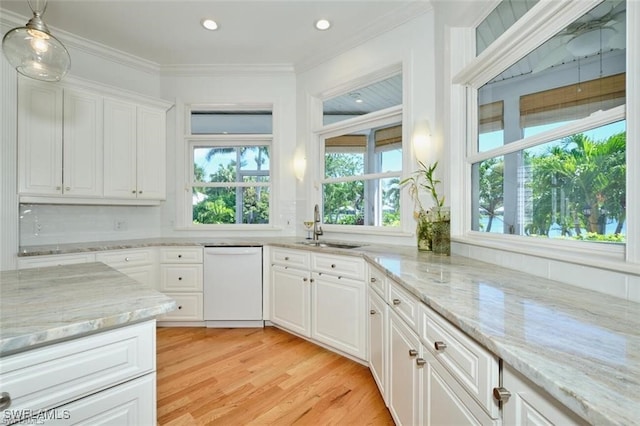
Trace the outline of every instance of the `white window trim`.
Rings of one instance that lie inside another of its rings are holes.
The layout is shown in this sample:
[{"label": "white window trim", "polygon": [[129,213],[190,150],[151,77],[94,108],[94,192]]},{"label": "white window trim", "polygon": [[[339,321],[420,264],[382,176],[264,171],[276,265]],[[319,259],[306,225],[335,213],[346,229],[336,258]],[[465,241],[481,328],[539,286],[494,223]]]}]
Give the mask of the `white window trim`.
[{"label": "white window trim", "polygon": [[[511,235],[489,234],[470,230],[471,194],[471,163],[492,157],[503,151],[511,151],[512,147],[502,147],[483,153],[477,153],[471,148],[477,134],[475,103],[477,98],[477,89],[512,64],[516,62],[574,20],[599,4],[601,0],[570,1],[542,0],[501,36],[478,57],[469,54],[469,46],[475,46],[475,32],[467,30],[452,33],[452,51],[457,51],[457,46],[471,58],[452,79],[451,93],[459,98],[452,101],[452,105],[465,105],[471,99],[473,107],[467,112],[472,115],[464,121],[451,119],[451,126],[466,126],[465,130],[452,129],[451,134],[463,134],[467,143],[451,146],[451,159],[461,160],[452,163],[452,172],[464,187],[464,197],[456,197],[458,211],[462,212],[462,221],[452,227],[452,239],[458,242],[595,267],[622,272],[638,273],[640,260],[640,165],[629,159],[640,158],[640,100],[640,43],[634,41],[640,40],[640,2],[627,1],[627,85],[626,106],[592,116],[573,125],[584,128],[586,122],[595,123],[600,119],[610,122],[611,118],[626,110],[627,136],[627,238],[625,247],[610,244],[548,240],[534,241],[527,237]],[[520,141],[521,147],[540,141],[541,136],[551,137],[554,132],[563,133],[567,131],[566,127]],[[459,113],[451,109],[452,117]]]},{"label": "white window trim", "polygon": [[[379,173],[370,173],[354,176],[335,178],[324,178],[325,162],[325,146],[324,141],[329,138],[364,130],[386,126],[403,122],[403,105],[398,105],[357,117],[351,118],[324,126],[315,131],[315,136],[318,141],[319,175],[319,185],[321,189],[323,184],[341,182],[348,182],[364,180],[377,180],[383,178],[402,178],[403,171]],[[366,225],[350,225],[322,224],[323,228],[329,232],[362,233],[382,235],[406,235],[402,232],[403,228],[402,212],[400,227],[390,227]],[[403,157],[406,146],[406,131],[403,125]],[[322,190],[320,190],[320,198],[322,198]],[[319,205],[324,206],[321,199]]]},{"label": "white window trim", "polygon": [[[174,229],[178,231],[212,231],[281,230],[275,223],[274,215],[278,199],[274,182],[278,177],[277,167],[278,161],[277,156],[279,152],[275,142],[278,136],[280,115],[278,106],[274,103],[183,103],[178,100],[176,104],[176,140],[182,142],[176,144],[176,154],[177,166],[176,175],[178,180],[176,200],[176,225]],[[192,151],[194,146],[207,146],[209,142],[223,143],[228,146],[270,145],[270,183],[211,183],[201,186],[254,186],[269,187],[269,224],[193,224],[192,217],[192,194],[193,164]],[[191,134],[191,111],[253,111],[255,110],[271,110],[273,119],[273,130],[271,135],[251,134],[242,135],[238,134],[227,135],[213,134]]]}]

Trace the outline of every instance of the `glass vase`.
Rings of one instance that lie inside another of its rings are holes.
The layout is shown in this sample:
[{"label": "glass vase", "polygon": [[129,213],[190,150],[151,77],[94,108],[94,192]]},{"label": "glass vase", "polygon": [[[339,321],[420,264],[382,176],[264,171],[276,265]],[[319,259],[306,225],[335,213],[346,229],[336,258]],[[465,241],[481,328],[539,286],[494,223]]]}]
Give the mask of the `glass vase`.
[{"label": "glass vase", "polygon": [[448,219],[443,221],[437,221],[431,223],[431,248],[434,253],[439,254],[450,255],[450,222]]},{"label": "glass vase", "polygon": [[417,240],[417,244],[418,250],[423,251],[431,251],[432,249],[431,244],[432,240],[431,227],[431,222],[425,217],[421,216],[418,221],[416,231]]}]

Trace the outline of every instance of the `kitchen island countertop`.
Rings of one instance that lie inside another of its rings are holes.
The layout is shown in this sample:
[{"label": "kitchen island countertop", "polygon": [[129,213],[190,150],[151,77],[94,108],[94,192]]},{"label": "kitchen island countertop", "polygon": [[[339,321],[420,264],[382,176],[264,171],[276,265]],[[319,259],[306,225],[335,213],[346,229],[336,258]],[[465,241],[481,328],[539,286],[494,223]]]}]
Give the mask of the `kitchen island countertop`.
[{"label": "kitchen island countertop", "polygon": [[19,256],[45,255],[169,245],[245,245],[260,244],[364,257],[370,263],[496,355],[590,423],[598,425],[627,425],[640,424],[640,304],[513,270],[459,256],[441,256],[419,251],[413,247],[367,244],[354,249],[316,248],[301,244],[301,238],[281,238],[227,239],[162,239],[73,244],[21,248]]},{"label": "kitchen island countertop", "polygon": [[0,356],[5,356],[42,346],[141,321],[147,320],[175,309],[174,300],[134,280],[102,263],[79,264],[0,272]]}]

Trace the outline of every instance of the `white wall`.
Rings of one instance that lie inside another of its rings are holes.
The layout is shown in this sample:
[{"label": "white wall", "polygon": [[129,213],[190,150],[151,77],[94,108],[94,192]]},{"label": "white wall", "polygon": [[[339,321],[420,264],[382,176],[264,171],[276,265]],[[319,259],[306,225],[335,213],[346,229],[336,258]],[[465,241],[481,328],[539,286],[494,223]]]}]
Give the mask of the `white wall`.
[{"label": "white wall", "polygon": [[[297,94],[297,112],[298,152],[307,157],[307,167],[304,181],[298,185],[297,210],[298,222],[312,216],[313,205],[321,201],[321,189],[315,177],[319,175],[320,155],[313,122],[309,115],[321,113],[313,107],[318,98],[341,87],[348,89],[345,85],[375,72],[401,64],[403,72],[404,139],[405,143],[403,167],[405,171],[412,171],[418,166],[413,159],[410,140],[414,129],[425,122],[435,123],[436,104],[435,99],[435,56],[433,12],[427,12],[402,25],[324,63],[298,75]],[[403,232],[391,235],[357,234],[338,232],[325,232],[326,238],[411,245],[415,245],[414,226],[411,211],[407,210],[402,218],[404,225]],[[437,160],[442,141],[434,137],[430,161]],[[405,196],[403,203],[412,202]]]},{"label": "white wall", "polygon": [[[198,72],[179,72],[162,76],[162,98],[175,100],[176,106],[168,113],[167,152],[167,200],[162,207],[161,234],[167,237],[208,237],[296,235],[295,182],[292,165],[296,139],[295,118],[297,113],[295,94],[295,75],[292,70],[253,69],[248,67],[243,69],[214,69]],[[270,159],[273,203],[271,228],[235,230],[227,228],[190,230],[183,227],[191,220],[184,213],[183,204],[190,201],[190,193],[185,199],[184,190],[191,164],[185,145],[185,104],[239,104],[243,103],[273,104],[274,140]]]}]

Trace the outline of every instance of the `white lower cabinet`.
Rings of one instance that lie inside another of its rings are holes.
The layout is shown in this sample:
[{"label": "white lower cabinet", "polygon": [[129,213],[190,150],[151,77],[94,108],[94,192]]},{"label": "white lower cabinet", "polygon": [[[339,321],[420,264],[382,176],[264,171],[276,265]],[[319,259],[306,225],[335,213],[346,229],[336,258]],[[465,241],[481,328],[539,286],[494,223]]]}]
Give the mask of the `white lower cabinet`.
[{"label": "white lower cabinet", "polygon": [[[367,360],[366,287],[364,283],[364,263],[362,258],[313,253],[306,251],[273,247],[271,251],[270,296],[270,318],[271,322],[293,332],[334,349],[362,360]],[[361,279],[354,279],[357,275]]]},{"label": "white lower cabinet", "polygon": [[159,317],[157,321],[164,322],[170,321],[185,322],[198,322],[203,321],[203,309],[204,305],[203,284],[204,279],[203,268],[203,248],[199,246],[173,246],[159,248],[159,283],[158,290],[175,300],[177,305],[177,309]]},{"label": "white lower cabinet", "polygon": [[96,261],[102,262],[106,264],[141,283],[153,288],[157,288],[157,256],[155,248],[149,247],[150,248],[117,250],[110,250],[96,253]]},{"label": "white lower cabinet", "polygon": [[369,354],[369,367],[373,377],[384,400],[387,401],[387,349],[388,345],[387,324],[387,319],[388,315],[386,305],[382,299],[376,292],[369,291],[369,317],[368,332]]},{"label": "white lower cabinet", "polygon": [[397,425],[419,425],[420,409],[420,371],[417,367],[416,360],[420,354],[420,342],[416,333],[407,326],[394,311],[390,311],[389,320],[389,373],[388,396],[388,407],[394,420]]},{"label": "white lower cabinet", "polygon": [[307,337],[311,336],[311,324],[310,304],[311,300],[310,275],[308,271],[300,270],[278,265],[271,267],[271,321],[275,324],[279,325],[300,335]]},{"label": "white lower cabinet", "polygon": [[576,415],[538,386],[531,382],[507,364],[503,363],[502,378],[502,388],[510,394],[509,398],[502,403],[503,423],[510,426],[516,426],[525,425],[529,426],[572,425],[587,425],[588,423]]},{"label": "white lower cabinet", "polygon": [[141,323],[63,342],[4,357],[0,374],[1,390],[9,395],[12,404],[2,413],[3,423],[64,424],[101,424],[106,423],[122,425],[155,424],[156,410],[155,368],[155,320]]},{"label": "white lower cabinet", "polygon": [[311,338],[362,359],[366,359],[366,323],[364,313],[366,308],[365,303],[366,298],[365,285],[362,280],[357,280],[313,272],[311,287],[312,314],[311,325]]}]

